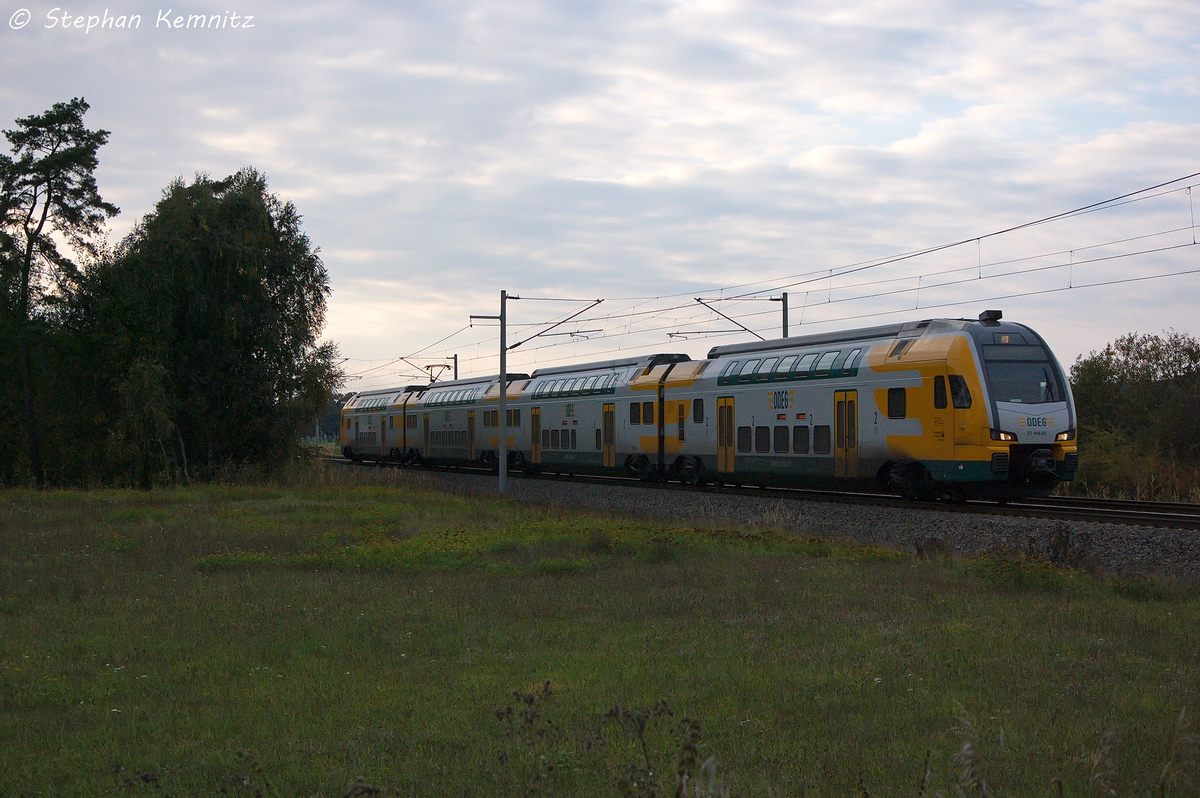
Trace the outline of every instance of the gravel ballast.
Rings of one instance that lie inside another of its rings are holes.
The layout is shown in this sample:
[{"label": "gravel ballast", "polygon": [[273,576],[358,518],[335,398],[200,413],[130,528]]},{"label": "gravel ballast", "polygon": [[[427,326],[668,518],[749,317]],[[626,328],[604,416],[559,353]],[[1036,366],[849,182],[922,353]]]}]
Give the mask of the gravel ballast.
[{"label": "gravel ballast", "polygon": [[[1190,530],[954,512],[923,507],[906,508],[859,505],[772,496],[755,497],[718,492],[659,490],[631,484],[601,485],[515,477],[508,480],[507,497],[519,501],[607,512],[634,517],[664,519],[699,527],[735,524],[783,529],[804,536],[837,538],[925,553],[944,551],[968,556],[991,550],[1019,551],[1028,555],[1125,575],[1134,573],[1200,579],[1200,533]],[[429,470],[418,474],[430,486],[463,495],[495,495],[495,477]]]}]

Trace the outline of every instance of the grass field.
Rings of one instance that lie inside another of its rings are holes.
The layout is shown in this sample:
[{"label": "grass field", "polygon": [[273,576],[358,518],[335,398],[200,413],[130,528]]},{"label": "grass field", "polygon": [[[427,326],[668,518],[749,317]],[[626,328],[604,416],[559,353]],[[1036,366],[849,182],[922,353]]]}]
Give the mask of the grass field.
[{"label": "grass field", "polygon": [[697,779],[686,793],[776,796],[951,795],[980,777],[995,795],[1161,795],[1197,795],[1196,742],[1187,721],[1200,709],[1200,603],[1189,586],[1063,572],[1002,556],[972,561],[915,559],[893,552],[796,537],[785,530],[689,528],[438,494],[412,475],[311,475],[284,486],[215,486],[147,492],[0,492],[0,796],[677,795],[679,767]]}]

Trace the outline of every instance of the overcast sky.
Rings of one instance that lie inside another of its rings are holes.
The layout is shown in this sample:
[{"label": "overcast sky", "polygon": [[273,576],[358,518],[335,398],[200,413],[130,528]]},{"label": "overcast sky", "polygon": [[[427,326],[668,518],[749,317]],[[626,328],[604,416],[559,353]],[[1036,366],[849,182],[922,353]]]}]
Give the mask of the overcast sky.
[{"label": "overcast sky", "polygon": [[[462,377],[496,371],[497,330],[467,326],[469,314],[497,314],[500,289],[523,296],[606,301],[510,353],[510,370],[663,351],[702,355],[713,345],[753,339],[738,323],[770,338],[780,335],[780,305],[766,300],[787,290],[792,335],[938,316],[971,317],[993,306],[1042,332],[1066,364],[1126,332],[1173,328],[1200,335],[1200,273],[1200,249],[1194,242],[1193,177],[1088,214],[995,236],[991,233],[1200,172],[1200,4],[1175,0],[1001,3],[907,2],[474,2],[150,4],[121,0],[70,5],[10,0],[0,8],[0,126],[80,95],[91,104],[87,124],[112,131],[97,175],[103,196],[123,209],[111,225],[114,241],[150,210],[174,176],[224,176],[250,164],[266,173],[273,191],[296,204],[331,276],[327,336],[339,345],[354,388],[415,382],[416,369],[459,354]],[[521,302],[509,304],[512,344],[586,307],[586,302]],[[964,245],[863,269],[893,256],[960,241]]]}]

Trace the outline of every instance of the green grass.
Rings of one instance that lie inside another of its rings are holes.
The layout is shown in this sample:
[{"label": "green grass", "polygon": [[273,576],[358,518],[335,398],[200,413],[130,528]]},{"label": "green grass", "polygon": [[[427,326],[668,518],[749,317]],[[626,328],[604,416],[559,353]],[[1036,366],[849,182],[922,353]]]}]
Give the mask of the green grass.
[{"label": "green grass", "polygon": [[[438,494],[408,476],[308,476],[289,486],[215,486],[147,492],[1,492],[0,516],[0,795],[340,795],[359,777],[390,795],[568,795],[673,794],[679,758],[695,773],[710,756],[733,795],[916,795],[953,794],[970,764],[996,795],[1053,795],[1056,777],[1070,796],[1095,792],[1094,771],[1105,771],[1120,795],[1195,795],[1194,743],[1176,726],[1179,714],[1199,711],[1200,606],[1191,587],[1152,580],[1097,578],[1011,558],[930,561],[768,529],[697,529]],[[1114,726],[1122,726],[1121,742],[1095,766],[1093,755]],[[1158,788],[1167,761],[1170,792]]]}]

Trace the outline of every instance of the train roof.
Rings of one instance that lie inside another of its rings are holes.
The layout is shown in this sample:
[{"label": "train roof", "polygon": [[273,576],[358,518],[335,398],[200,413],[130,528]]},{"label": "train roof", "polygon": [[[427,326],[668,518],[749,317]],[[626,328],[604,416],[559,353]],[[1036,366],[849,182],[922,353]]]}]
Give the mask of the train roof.
[{"label": "train roof", "polygon": [[801,336],[720,346],[715,346],[709,350],[707,357],[712,360],[729,355],[853,342],[884,338],[901,338],[918,337],[928,331],[968,330],[977,335],[983,333],[985,328],[992,331],[1027,330],[1025,326],[1000,321],[1001,311],[983,311],[978,319],[931,319]]},{"label": "train roof", "polygon": [[[432,390],[450,387],[461,387],[495,382],[499,382],[499,374],[465,378],[456,380],[444,381],[439,381],[426,386],[426,390]],[[530,375],[523,373],[506,373],[506,382],[510,383],[516,381],[529,379]]]},{"label": "train roof", "polygon": [[692,360],[688,355],[680,353],[665,353],[613,360],[592,362],[588,363],[549,367],[535,370],[530,378],[538,378],[552,375],[609,369],[616,369],[631,366],[640,366],[646,368],[668,363],[686,362]]}]

